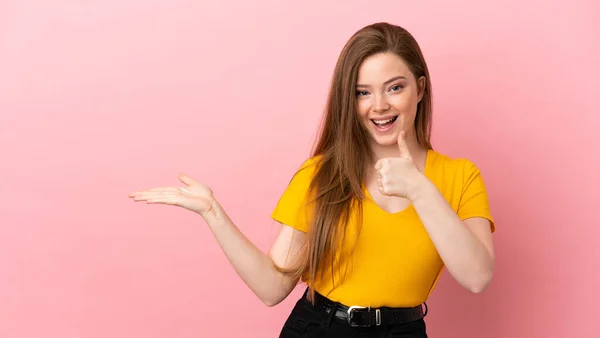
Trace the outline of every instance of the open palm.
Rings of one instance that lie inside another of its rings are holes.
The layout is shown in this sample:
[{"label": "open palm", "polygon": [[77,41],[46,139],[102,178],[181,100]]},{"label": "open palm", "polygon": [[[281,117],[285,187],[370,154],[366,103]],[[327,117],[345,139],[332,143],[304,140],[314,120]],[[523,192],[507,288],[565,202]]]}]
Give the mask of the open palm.
[{"label": "open palm", "polygon": [[203,216],[208,212],[212,211],[214,198],[211,189],[207,186],[185,175],[180,175],[179,180],[186,185],[182,187],[163,187],[130,193],[129,197],[136,201],[141,201],[150,204],[155,204],[176,205],[195,212]]}]

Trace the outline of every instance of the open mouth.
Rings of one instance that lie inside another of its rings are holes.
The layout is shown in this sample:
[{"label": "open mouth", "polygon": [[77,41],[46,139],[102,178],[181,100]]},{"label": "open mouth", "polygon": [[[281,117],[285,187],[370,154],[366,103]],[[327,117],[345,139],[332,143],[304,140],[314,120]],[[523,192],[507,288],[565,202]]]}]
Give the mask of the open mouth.
[{"label": "open mouth", "polygon": [[371,119],[371,120],[377,127],[381,128],[385,128],[390,126],[397,120],[398,116],[394,116],[394,117],[386,119],[377,119],[379,120]]}]

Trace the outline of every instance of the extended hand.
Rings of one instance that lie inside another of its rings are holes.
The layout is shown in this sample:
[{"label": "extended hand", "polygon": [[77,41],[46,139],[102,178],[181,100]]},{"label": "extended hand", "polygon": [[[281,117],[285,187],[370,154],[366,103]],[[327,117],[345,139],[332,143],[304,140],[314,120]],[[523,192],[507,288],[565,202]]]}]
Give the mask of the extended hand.
[{"label": "extended hand", "polygon": [[215,203],[211,189],[205,185],[185,175],[180,175],[179,180],[186,185],[183,187],[167,187],[155,188],[143,191],[133,192],[128,196],[135,201],[144,201],[149,204],[157,204],[176,205],[195,212],[203,216],[212,211]]}]

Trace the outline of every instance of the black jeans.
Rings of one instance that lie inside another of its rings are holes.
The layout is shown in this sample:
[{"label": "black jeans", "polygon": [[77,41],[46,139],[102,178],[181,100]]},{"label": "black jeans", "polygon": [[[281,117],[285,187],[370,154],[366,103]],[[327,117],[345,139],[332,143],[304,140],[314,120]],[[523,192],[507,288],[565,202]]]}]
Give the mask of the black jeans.
[{"label": "black jeans", "polygon": [[352,327],[345,321],[323,311],[317,309],[303,296],[296,304],[284,325],[279,338],[334,338],[338,337],[351,338],[376,338],[427,338],[425,321],[422,319],[401,325],[387,326],[361,327]]}]

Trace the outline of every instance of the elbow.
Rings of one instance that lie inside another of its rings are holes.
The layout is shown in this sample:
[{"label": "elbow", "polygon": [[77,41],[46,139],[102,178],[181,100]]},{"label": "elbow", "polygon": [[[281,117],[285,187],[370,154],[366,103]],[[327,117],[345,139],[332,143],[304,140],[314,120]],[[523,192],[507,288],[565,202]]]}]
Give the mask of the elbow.
[{"label": "elbow", "polygon": [[474,285],[470,287],[469,286],[469,291],[475,294],[479,294],[484,292],[487,288],[487,284],[476,284],[478,285]]},{"label": "elbow", "polygon": [[270,299],[264,299],[266,300],[262,300],[265,306],[266,305],[268,307],[273,307],[279,304],[281,301],[274,300]]},{"label": "elbow", "polygon": [[274,307],[281,303],[284,300],[279,297],[268,296],[266,297],[261,297],[260,299],[263,303],[265,305],[268,307]]},{"label": "elbow", "polygon": [[484,273],[480,275],[476,278],[470,283],[466,287],[469,291],[475,294],[479,294],[484,292],[488,287],[491,282],[493,274],[494,273],[490,270],[489,272]]},{"label": "elbow", "polygon": [[487,289],[491,282],[493,277],[494,271],[494,258],[492,255],[489,260],[484,264],[482,264],[479,268],[474,270],[472,276],[469,281],[463,286],[472,293],[477,294],[481,294]]},{"label": "elbow", "polygon": [[290,283],[287,279],[282,284],[276,285],[271,285],[271,286],[261,290],[256,290],[255,293],[262,302],[268,307],[274,307],[284,301],[293,290],[297,282],[297,279],[294,283]]}]

